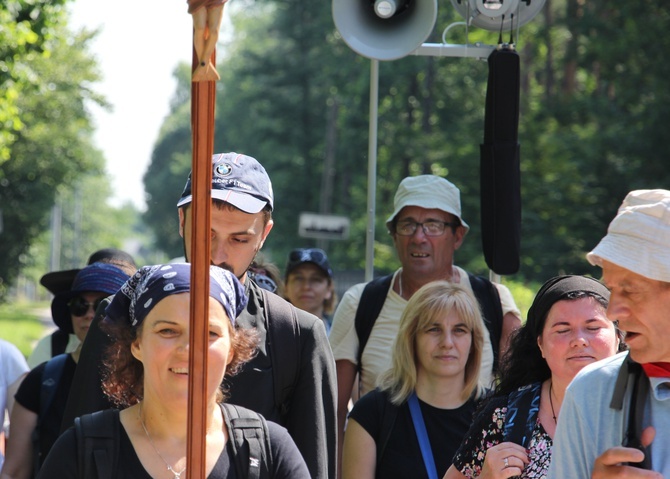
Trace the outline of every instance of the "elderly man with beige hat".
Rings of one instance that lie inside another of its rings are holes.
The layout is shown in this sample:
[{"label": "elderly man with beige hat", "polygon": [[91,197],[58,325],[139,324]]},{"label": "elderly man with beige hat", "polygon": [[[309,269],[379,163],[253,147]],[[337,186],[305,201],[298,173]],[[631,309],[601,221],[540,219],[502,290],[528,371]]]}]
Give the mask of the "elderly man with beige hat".
[{"label": "elderly man with beige hat", "polygon": [[553,450],[549,475],[551,479],[578,478],[670,478],[670,331],[670,190],[633,190],[626,197],[608,228],[607,234],[587,257],[589,263],[602,267],[603,281],[611,292],[608,315],[625,333],[629,351],[584,368],[569,386],[563,399]]},{"label": "elderly man with beige hat", "polygon": [[490,382],[495,359],[504,352],[510,333],[520,325],[520,314],[508,289],[500,285],[494,285],[485,279],[471,275],[454,264],[455,251],[460,247],[470,226],[461,218],[460,190],[445,178],[432,175],[422,175],[402,179],[394,199],[394,210],[386,222],[402,267],[391,275],[376,279],[369,283],[355,285],[345,293],[335,312],[330,340],[336,362],[338,382],[338,413],[339,439],[341,444],[350,398],[357,373],[359,374],[359,391],[361,395],[375,389],[377,377],[390,366],[392,345],[398,331],[400,317],[412,295],[420,288],[431,281],[446,280],[474,290],[487,322],[489,336],[482,366],[482,382]]}]

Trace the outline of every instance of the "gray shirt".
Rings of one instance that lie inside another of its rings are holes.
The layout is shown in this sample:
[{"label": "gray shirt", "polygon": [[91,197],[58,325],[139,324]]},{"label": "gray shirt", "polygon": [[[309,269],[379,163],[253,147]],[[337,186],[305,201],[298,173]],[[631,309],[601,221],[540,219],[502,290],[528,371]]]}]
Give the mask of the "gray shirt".
[{"label": "gray shirt", "polygon": [[[600,361],[586,367],[578,374],[568,387],[561,409],[552,452],[552,459],[548,475],[548,479],[587,478],[591,476],[595,459],[608,449],[622,444],[628,413],[631,391],[627,391],[622,410],[616,410],[609,407],[618,373],[627,353],[620,354]],[[653,424],[656,430],[656,436],[651,446],[652,469],[670,477],[670,406],[670,379],[650,378],[650,393],[645,406],[645,415],[643,428]]]}]

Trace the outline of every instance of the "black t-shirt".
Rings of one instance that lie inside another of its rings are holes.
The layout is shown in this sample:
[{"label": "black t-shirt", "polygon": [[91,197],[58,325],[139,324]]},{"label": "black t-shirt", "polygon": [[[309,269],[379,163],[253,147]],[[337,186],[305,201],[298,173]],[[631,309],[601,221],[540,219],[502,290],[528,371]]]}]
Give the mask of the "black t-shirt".
[{"label": "black t-shirt", "polygon": [[[68,354],[52,403],[42,420],[39,433],[40,443],[41,463],[60,434],[61,424],[66,403],[76,368],[76,364],[69,353]],[[15,396],[17,402],[27,409],[33,412],[39,416],[41,408],[41,388],[44,370],[47,363],[45,362],[31,370],[21,384]]]},{"label": "black t-shirt", "polygon": [[[276,479],[310,479],[309,473],[300,453],[288,433],[284,428],[268,421],[268,428],[273,468],[270,472],[270,477]],[[76,437],[74,428],[69,428],[56,442],[42,469],[38,479],[50,479],[56,477],[60,479],[85,479],[78,477],[78,458]],[[119,457],[123,459],[117,462],[115,478],[152,479],[142,465],[123,426],[120,426]],[[212,472],[208,475],[208,479],[239,479],[234,466],[234,457],[231,444],[229,439],[224,450],[219,457]],[[118,413],[115,420],[119,421]]]},{"label": "black t-shirt", "polygon": [[[408,404],[404,402],[397,410],[395,422],[382,456],[378,461],[379,466],[376,471],[376,478],[393,479],[405,479],[410,477],[414,479],[428,479],[419,444],[414,428]],[[426,427],[438,475],[442,477],[452,463],[453,457],[472,422],[477,402],[471,399],[456,409],[439,409],[419,400],[420,407]],[[396,407],[391,405],[386,392],[376,389],[363,396],[355,405],[349,416],[360,424],[374,439],[378,450],[383,439],[381,436],[384,412]]]},{"label": "black t-shirt", "polygon": [[[235,377],[223,379],[230,395],[226,402],[242,406],[262,414],[267,419],[286,427],[305,459],[315,479],[333,478],[335,473],[336,433],[336,412],[337,384],[335,364],[322,321],[308,313],[294,309],[297,319],[297,325],[284,323],[291,331],[284,329],[280,337],[292,336],[292,342],[274,347],[278,357],[274,366],[297,372],[297,378],[291,377],[292,392],[284,418],[275,404],[275,383],[273,375],[273,362],[269,351],[273,347],[267,334],[266,309],[260,287],[250,281],[245,281],[245,289],[249,299],[248,305],[236,320],[237,328],[255,328],[260,338],[258,353]],[[100,328],[99,322],[102,318],[97,315],[90,327],[83,345],[68,404],[61,430],[65,430],[72,425],[75,417],[111,407],[100,386],[103,353],[111,340]],[[287,360],[280,354],[288,348],[299,351],[299,365]],[[272,293],[266,293],[279,301],[289,304]]]}]

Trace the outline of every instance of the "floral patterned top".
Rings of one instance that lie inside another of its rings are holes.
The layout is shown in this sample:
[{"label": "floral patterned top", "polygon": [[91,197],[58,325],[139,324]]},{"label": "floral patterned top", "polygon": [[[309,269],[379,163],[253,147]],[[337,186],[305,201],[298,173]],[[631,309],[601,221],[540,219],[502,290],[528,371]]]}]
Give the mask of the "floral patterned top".
[{"label": "floral patterned top", "polygon": [[[454,458],[453,465],[466,477],[472,479],[477,478],[481,473],[487,449],[502,442],[508,399],[507,397],[493,397],[479,413],[471,426]],[[552,440],[538,420],[532,433],[528,448],[529,452],[529,463],[519,477],[523,479],[543,479],[547,477],[551,456]]]}]

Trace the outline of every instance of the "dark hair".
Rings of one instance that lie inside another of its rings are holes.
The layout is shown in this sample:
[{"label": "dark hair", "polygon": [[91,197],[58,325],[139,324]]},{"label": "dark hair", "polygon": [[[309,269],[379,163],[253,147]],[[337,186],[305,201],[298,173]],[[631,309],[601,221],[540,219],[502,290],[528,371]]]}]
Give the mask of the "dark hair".
[{"label": "dark hair", "polygon": [[[112,341],[104,353],[102,387],[111,402],[120,407],[128,407],[143,399],[143,389],[144,369],[143,364],[132,355],[131,348],[132,343],[137,339],[139,332],[145,323],[141,324],[138,328],[131,328],[130,324],[122,321],[112,321],[106,318],[101,322],[101,329],[111,337]],[[257,351],[258,335],[256,331],[252,329],[235,328],[228,322],[231,332],[231,348],[233,352],[232,362],[227,366],[225,376],[228,377],[237,374],[243,365],[255,356]],[[219,402],[223,401],[227,396],[227,390],[222,384],[220,391]]]},{"label": "dark hair", "polygon": [[[550,307],[537,317],[529,313],[526,323],[512,334],[507,352],[501,360],[499,374],[500,380],[495,389],[495,395],[505,395],[523,386],[549,379],[551,375],[551,371],[539,348],[537,341],[543,330],[551,307]],[[609,301],[599,294],[591,291],[570,291],[550,305],[563,300],[572,301],[592,296],[606,311]],[[620,331],[616,328],[620,341],[620,351],[623,343]],[[536,296],[535,305],[538,297]]]}]

